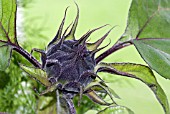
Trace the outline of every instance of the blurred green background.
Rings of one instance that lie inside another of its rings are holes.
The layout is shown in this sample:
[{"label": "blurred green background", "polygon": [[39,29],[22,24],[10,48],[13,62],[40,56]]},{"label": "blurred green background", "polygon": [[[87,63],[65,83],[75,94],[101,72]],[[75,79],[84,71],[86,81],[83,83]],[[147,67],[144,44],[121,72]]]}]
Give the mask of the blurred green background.
[{"label": "blurred green background", "polygon": [[[19,15],[23,16],[18,16],[18,20],[22,19],[23,23],[20,25],[23,31],[22,35],[18,37],[21,45],[28,48],[26,49],[30,52],[31,48],[36,48],[45,49],[48,42],[52,40],[56,33],[63,17],[66,7],[70,5],[67,15],[66,21],[65,28],[75,19],[76,13],[76,6],[73,0],[30,0],[22,0],[24,1],[28,1],[24,9],[19,8]],[[79,38],[90,29],[96,28],[105,24],[110,24],[110,25],[94,33],[90,38],[90,42],[96,41],[98,39],[108,31],[111,27],[116,26],[102,45],[103,46],[107,44],[111,39],[111,44],[107,49],[115,43],[124,32],[127,24],[127,20],[128,12],[130,6],[131,0],[74,0],[78,5],[80,9],[80,17],[78,27],[75,35],[77,39]],[[115,99],[119,105],[125,106],[133,110],[137,114],[164,114],[163,110],[161,106],[156,99],[154,95],[146,85],[141,82],[137,80],[119,76],[101,73],[100,75],[108,84],[122,99]],[[117,52],[104,59],[105,62],[130,62],[135,63],[146,64],[141,58],[134,46],[130,46]],[[156,76],[158,81],[164,90],[170,102],[170,91],[169,89],[170,81],[162,78],[158,74],[154,72]],[[26,102],[27,104],[31,104],[35,105],[35,97],[31,96],[32,92],[24,94],[30,94],[30,96],[26,96],[28,101],[30,99],[32,100]],[[22,80],[27,80],[26,76],[21,78],[21,76],[26,74],[22,74],[17,76],[22,84],[20,85],[25,85],[25,82]],[[90,111],[86,114],[91,114],[96,113],[96,111]],[[19,86],[19,90],[23,90],[22,86]],[[26,86],[23,86],[29,88],[30,84]],[[25,102],[23,93],[23,98],[23,102]],[[105,50],[103,50],[97,54],[99,54]],[[38,55],[34,55],[39,59]],[[15,70],[13,65],[11,68]],[[32,113],[28,111],[24,113]],[[3,105],[0,101],[0,106]],[[17,96],[21,98],[22,96]],[[0,99],[3,99],[2,96]],[[18,56],[14,57],[17,58]]]},{"label": "blurred green background", "polygon": [[[80,36],[90,29],[98,27],[105,24],[110,24],[111,26],[106,27],[96,32],[90,37],[90,41],[95,41],[98,39],[112,27],[116,26],[108,37],[102,45],[106,45],[111,39],[110,47],[114,44],[123,33],[127,24],[127,20],[128,12],[130,6],[131,0],[75,0],[80,9],[80,17],[78,27],[76,33],[76,38],[80,38]],[[42,30],[40,36],[34,37],[30,34],[26,34],[32,47],[40,48],[44,48],[48,43],[55,35],[59,25],[60,24],[64,14],[64,12],[67,6],[70,6],[67,15],[66,21],[66,25],[69,25],[74,19],[76,15],[76,7],[73,0],[37,0],[28,5],[30,6],[24,10],[24,23],[31,22],[29,26],[32,28],[41,28]],[[116,99],[117,103],[121,105],[126,106],[133,110],[137,114],[164,114],[163,110],[161,106],[156,99],[154,95],[147,86],[138,80],[126,78],[108,74],[100,74],[107,82],[111,82],[109,84],[117,93],[122,99]],[[107,57],[104,61],[109,62],[131,62],[135,63],[146,64],[141,58],[134,46],[130,46],[121,50]],[[155,73],[159,83],[161,84],[167,95],[170,102],[170,93],[169,89],[170,81],[162,78],[157,74]],[[90,111],[89,114],[95,113],[95,111]],[[36,34],[36,32],[33,33]]]}]

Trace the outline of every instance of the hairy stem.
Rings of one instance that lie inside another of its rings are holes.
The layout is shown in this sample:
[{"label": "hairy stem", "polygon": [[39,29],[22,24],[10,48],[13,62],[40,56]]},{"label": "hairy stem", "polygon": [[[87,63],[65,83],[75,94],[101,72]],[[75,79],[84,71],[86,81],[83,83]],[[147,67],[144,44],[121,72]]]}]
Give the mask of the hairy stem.
[{"label": "hairy stem", "polygon": [[94,60],[96,60],[96,64],[97,64],[102,60],[114,52],[116,52],[118,50],[128,46],[132,44],[131,40],[128,41],[120,43],[117,43],[107,50],[100,55]]},{"label": "hairy stem", "polygon": [[76,114],[76,111],[74,107],[73,100],[71,99],[66,99],[66,101],[67,101],[70,114]]},{"label": "hairy stem", "polygon": [[60,92],[58,91],[60,90],[56,90],[56,104],[57,114],[76,114],[76,110],[74,106],[73,100],[74,99],[67,94],[64,94]]},{"label": "hairy stem", "polygon": [[12,44],[13,50],[14,50],[20,54],[24,57],[31,63],[36,67],[39,68],[41,68],[41,64],[29,53],[22,48],[22,47],[14,45],[15,44]]},{"label": "hairy stem", "polygon": [[5,43],[9,43],[7,41],[1,40],[0,41],[0,42]]}]

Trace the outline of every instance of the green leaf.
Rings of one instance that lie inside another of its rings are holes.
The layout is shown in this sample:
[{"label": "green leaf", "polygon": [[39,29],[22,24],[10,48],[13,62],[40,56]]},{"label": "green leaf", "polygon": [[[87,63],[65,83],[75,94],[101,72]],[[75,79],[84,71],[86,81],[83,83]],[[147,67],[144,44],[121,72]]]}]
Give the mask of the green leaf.
[{"label": "green leaf", "polygon": [[[50,97],[46,96],[48,97],[42,96],[40,96],[39,99],[38,108],[39,110],[43,110],[44,108],[49,107],[47,106],[51,103],[49,102],[53,102],[51,101],[54,100],[53,97],[49,96]],[[55,103],[56,102],[54,102],[54,103]]]},{"label": "green leaf", "polygon": [[10,59],[12,50],[12,46],[11,48],[7,43],[5,45],[5,41],[11,41],[13,43],[17,44],[16,35],[16,25],[15,27],[16,23],[16,0],[0,0],[0,70],[5,70],[9,64],[10,63]]},{"label": "green leaf", "polygon": [[12,49],[10,46],[7,46],[0,42],[0,70],[4,71],[9,65],[11,57]]},{"label": "green leaf", "polygon": [[16,25],[15,27],[16,23],[16,0],[0,0],[0,31],[1,35],[0,36],[0,40],[4,40],[7,41],[9,39],[12,41],[10,42],[17,43],[16,36]]},{"label": "green leaf", "polygon": [[21,64],[20,65],[21,69],[31,76],[31,78],[32,78],[44,85],[49,87],[50,85],[51,87],[51,84],[48,80],[46,72],[43,71],[43,70],[36,68],[28,67]]},{"label": "green leaf", "polygon": [[111,106],[109,107],[108,107],[101,111],[96,114],[134,114],[134,112],[128,108],[121,106]]},{"label": "green leaf", "polygon": [[162,76],[165,78],[170,79],[170,69],[169,71],[170,67],[170,40],[168,39],[147,39],[143,40],[134,40],[133,42],[135,46],[144,60],[148,63],[150,67],[156,71]]},{"label": "green leaf", "polygon": [[170,1],[168,0],[132,0],[132,1],[129,13],[128,24],[125,34],[124,40],[136,38],[136,37],[141,38],[170,38],[170,34],[169,30],[170,24]]},{"label": "green leaf", "polygon": [[[154,93],[159,102],[162,106],[166,114],[169,114],[170,113],[168,101],[167,97],[165,93],[157,81],[152,71],[149,67],[143,65],[130,63],[100,63],[101,68],[106,70],[105,71],[105,72],[108,71],[111,73],[118,74],[118,75],[122,75],[133,78],[140,80],[146,84]],[[102,72],[102,71],[103,70],[99,71]]]},{"label": "green leaf", "polygon": [[36,113],[39,114],[50,114],[48,113],[52,114],[56,114],[56,100],[51,96],[39,96],[39,98],[37,104],[37,109]]}]

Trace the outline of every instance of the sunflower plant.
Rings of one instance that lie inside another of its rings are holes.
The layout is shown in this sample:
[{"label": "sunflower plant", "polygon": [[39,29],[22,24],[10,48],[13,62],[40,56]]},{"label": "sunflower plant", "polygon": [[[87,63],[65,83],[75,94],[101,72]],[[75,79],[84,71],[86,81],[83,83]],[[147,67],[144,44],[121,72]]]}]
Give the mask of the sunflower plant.
[{"label": "sunflower plant", "polygon": [[[153,70],[160,74],[163,78],[170,79],[169,63],[170,55],[169,57],[170,52],[169,48],[170,44],[170,35],[169,31],[170,23],[170,2],[163,0],[150,1],[144,0],[132,0],[131,6],[129,12],[128,23],[125,31],[114,45],[110,47],[110,41],[106,46],[101,47],[102,42],[104,41],[115,26],[110,28],[101,38],[94,42],[89,42],[88,38],[90,37],[92,33],[109,25],[107,24],[88,31],[79,38],[74,37],[78,25],[80,12],[78,4],[75,3],[77,10],[77,15],[74,21],[64,29],[65,21],[67,18],[67,13],[68,7],[66,8],[64,16],[55,37],[51,40],[45,48],[46,50],[34,48],[29,52],[22,47],[18,41],[16,29],[17,9],[17,0],[0,0],[0,70],[2,70],[2,75],[9,75],[5,72],[10,68],[6,68],[10,65],[11,58],[13,58],[12,53],[17,53],[27,60],[31,64],[29,67],[27,63],[22,63],[22,61],[16,58],[15,61],[20,68],[28,75],[42,86],[38,86],[34,87],[34,93],[31,93],[37,98],[37,104],[33,110],[37,113],[42,114],[46,113],[53,114],[70,114],[83,113],[91,108],[98,109],[98,114],[118,113],[120,111],[126,111],[130,114],[135,113],[127,107],[117,104],[114,98],[120,98],[97,73],[103,72],[106,76],[109,73],[117,75],[136,79],[146,84],[155,95],[166,114],[170,113],[167,97],[164,91],[158,82],[153,72]],[[134,45],[144,61],[148,64],[148,66],[135,63],[108,63],[101,61],[111,54],[131,45]],[[41,61],[39,61],[31,54],[34,52],[40,53],[41,57]],[[96,53],[109,46],[110,48],[96,56]],[[105,106],[105,108],[100,110],[99,105]],[[83,106],[87,104],[87,107]],[[105,98],[110,99],[109,101]]]}]

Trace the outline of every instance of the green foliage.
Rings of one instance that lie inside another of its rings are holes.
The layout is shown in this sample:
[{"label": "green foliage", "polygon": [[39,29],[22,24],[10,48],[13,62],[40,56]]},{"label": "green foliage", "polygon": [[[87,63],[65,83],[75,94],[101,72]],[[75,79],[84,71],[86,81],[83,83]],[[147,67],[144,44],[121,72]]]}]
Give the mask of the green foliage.
[{"label": "green foliage", "polygon": [[52,114],[56,114],[56,101],[55,96],[39,96],[36,113],[39,114],[50,114],[48,113]]},{"label": "green foliage", "polygon": [[125,73],[122,75],[133,78],[140,80],[146,84],[154,93],[156,97],[162,106],[166,114],[169,114],[170,109],[169,108],[168,100],[165,93],[161,87],[158,83],[152,71],[149,67],[142,65],[138,64],[126,63],[109,63],[111,64],[104,63],[99,64],[103,67],[111,68],[110,69],[114,71],[112,72]]},{"label": "green foliage", "polygon": [[0,36],[0,39],[3,40],[7,41],[9,39],[14,43],[18,42],[15,40],[17,40],[15,35],[16,29],[15,23],[16,15],[16,0],[0,0],[0,21],[1,19],[0,24],[0,29],[2,36]]},{"label": "green foliage", "polygon": [[170,39],[146,39],[144,40],[135,40],[133,41],[135,45],[135,46],[143,58],[150,66],[152,68],[165,78],[170,79],[170,69],[169,71],[170,67],[170,60],[169,62],[170,58]]},{"label": "green foliage", "polygon": [[2,46],[0,49],[0,70],[4,71],[8,66],[10,61],[11,55],[11,51],[12,51],[10,46],[7,45],[3,46],[1,44],[2,44],[4,43],[0,43],[1,46]]},{"label": "green foliage", "polygon": [[27,67],[21,64],[20,65],[21,69],[24,71],[29,75],[30,75],[30,77],[38,81],[42,84],[46,86],[50,86],[51,85],[47,78],[47,76],[46,72],[42,71],[44,70],[33,68],[34,67],[30,68],[32,67]]},{"label": "green foliage", "polygon": [[[35,111],[36,99],[33,91],[32,90],[32,86],[28,80],[30,78],[26,78],[29,76],[24,75],[24,74],[21,70],[17,64],[15,64],[15,60],[16,59],[12,58],[11,64],[9,68],[5,71],[0,73],[0,78],[1,76],[0,82],[1,80],[0,89],[0,112],[17,113],[31,113],[31,114],[35,113]],[[17,59],[19,59],[21,60],[18,55]]]},{"label": "green foliage", "polygon": [[[165,0],[137,0],[133,0],[131,6],[129,14],[128,25],[125,34],[124,33],[125,37],[121,39],[124,40],[131,39],[135,39],[133,42],[135,46],[141,55],[144,60],[148,63],[150,67],[156,71],[165,78],[170,78],[169,75],[169,69],[168,71],[169,65],[169,59],[168,61],[170,49],[169,48],[170,42],[168,38],[170,38],[169,25],[170,27],[170,2]],[[161,65],[163,67],[158,67]],[[140,39],[142,40],[137,40]]]},{"label": "green foliage", "polygon": [[143,38],[170,38],[169,28],[170,24],[170,1],[166,0],[132,0],[131,7],[129,11],[128,26],[125,33],[126,37],[126,39]]},{"label": "green foliage", "polygon": [[[16,25],[15,21],[16,17],[16,0],[0,0],[0,34],[1,32],[0,36],[0,40],[9,41],[9,40],[14,43],[17,43],[16,34]],[[6,42],[1,42],[0,45],[1,49],[0,47],[0,70],[5,70],[9,64],[10,61],[11,47],[8,46]]]}]

